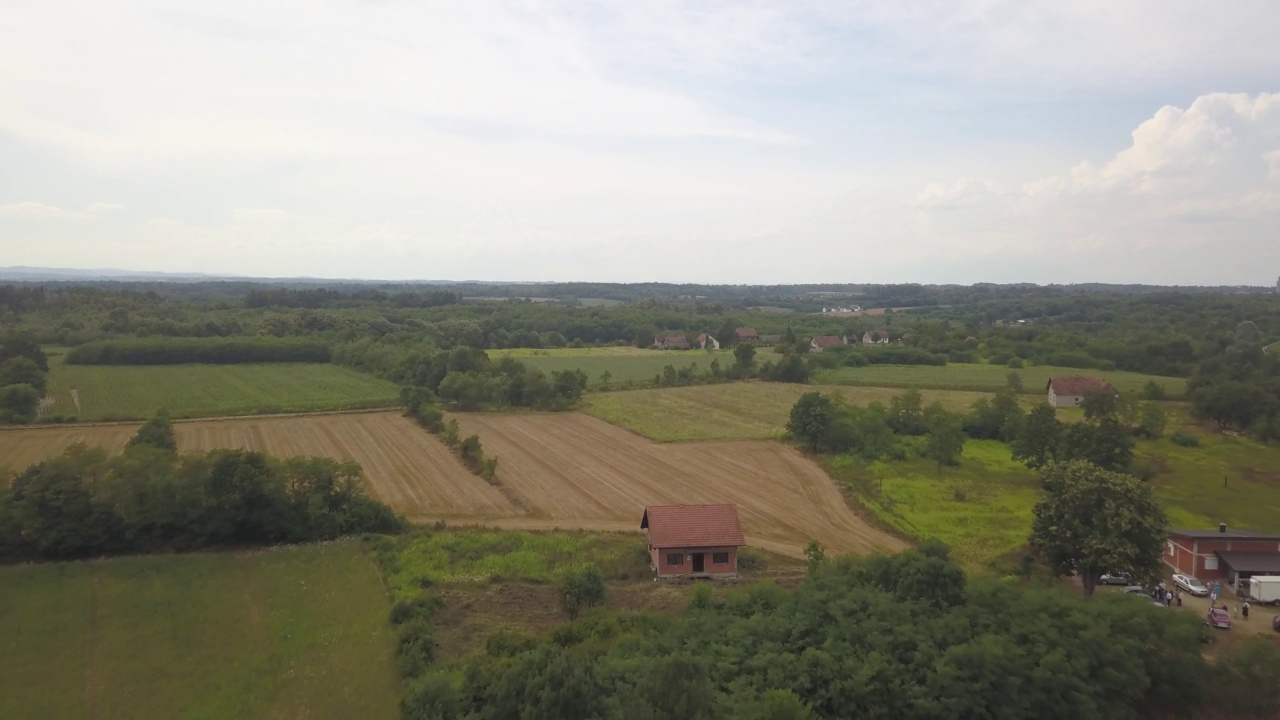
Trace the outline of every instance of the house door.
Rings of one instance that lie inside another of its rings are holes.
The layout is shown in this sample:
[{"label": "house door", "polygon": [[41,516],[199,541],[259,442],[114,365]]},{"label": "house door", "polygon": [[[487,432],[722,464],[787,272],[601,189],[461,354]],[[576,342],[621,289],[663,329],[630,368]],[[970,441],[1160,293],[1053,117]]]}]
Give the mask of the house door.
[{"label": "house door", "polygon": [[692,555],[693,565],[693,573],[699,573],[704,572],[704,563],[705,553],[696,553]]}]

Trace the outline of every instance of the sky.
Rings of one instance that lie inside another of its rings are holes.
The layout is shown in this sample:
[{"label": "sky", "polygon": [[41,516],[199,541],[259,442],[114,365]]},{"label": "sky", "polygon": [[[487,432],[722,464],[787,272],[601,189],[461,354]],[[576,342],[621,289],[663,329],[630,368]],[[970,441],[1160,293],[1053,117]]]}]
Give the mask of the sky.
[{"label": "sky", "polygon": [[278,277],[703,283],[1086,282],[1273,285],[1280,272],[1280,17],[1275,0],[1234,0],[1228,3],[1132,0],[838,0],[290,1],[0,0],[0,266],[102,268]]}]

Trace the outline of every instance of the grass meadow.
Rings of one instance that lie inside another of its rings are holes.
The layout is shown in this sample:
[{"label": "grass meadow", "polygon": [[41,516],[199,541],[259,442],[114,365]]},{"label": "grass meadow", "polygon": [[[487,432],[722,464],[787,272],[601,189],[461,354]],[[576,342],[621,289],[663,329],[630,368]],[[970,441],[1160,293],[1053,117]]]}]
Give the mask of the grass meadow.
[{"label": "grass meadow", "polygon": [[[604,372],[610,372],[610,385],[617,386],[629,383],[649,383],[668,365],[680,368],[695,362],[700,371],[708,368],[714,359],[726,370],[735,361],[731,350],[709,351],[700,350],[678,351],[658,351],[625,346],[595,348],[508,349],[487,351],[494,360],[506,356],[514,357],[529,366],[547,373],[555,371],[580,369],[589,376],[589,389],[599,389],[602,383],[601,377]],[[757,358],[762,361],[772,356],[771,350],[763,348],[757,351]]]},{"label": "grass meadow", "polygon": [[[959,467],[945,467],[939,475],[933,462],[917,457],[898,462],[864,464],[846,456],[828,460],[829,473],[881,522],[912,538],[919,540],[935,537],[950,544],[956,557],[969,568],[979,568],[1023,546],[1030,531],[1033,506],[1040,498],[1039,482],[1031,471],[1013,460],[1008,447],[996,441],[968,441]],[[1134,456],[1135,467],[1148,465],[1155,473],[1151,481],[1173,527],[1212,528],[1222,521],[1240,529],[1280,533],[1280,447],[1185,426],[1202,440],[1200,447],[1184,448],[1166,439],[1138,442]]]},{"label": "grass meadow", "polygon": [[1009,372],[1017,372],[1021,377],[1025,393],[1043,395],[1049,378],[1054,376],[1079,375],[1104,378],[1122,392],[1142,390],[1148,382],[1153,381],[1163,387],[1170,397],[1179,397],[1184,394],[1186,381],[1182,379],[1119,371],[1106,371],[1045,366],[1039,366],[1013,370],[1001,365],[951,363],[945,366],[870,365],[856,368],[850,367],[816,371],[813,380],[821,384],[906,388],[925,388],[992,392],[1006,385]]},{"label": "grass meadow", "polygon": [[[879,402],[887,406],[892,396],[903,393],[901,389],[841,386],[824,386],[758,382],[740,382],[723,384],[596,393],[584,397],[584,409],[590,414],[654,440],[667,442],[704,440],[771,439],[782,435],[792,406],[803,393],[815,391],[836,393],[851,403],[861,405]],[[987,394],[962,391],[921,390],[925,403],[940,402],[950,411],[964,411]]]},{"label": "grass meadow", "polygon": [[373,562],[358,540],[258,552],[122,558],[100,561],[0,567],[0,718],[284,718],[398,718],[402,691],[394,663],[394,637],[386,617],[390,607]]},{"label": "grass meadow", "polygon": [[328,410],[343,410],[394,405],[399,397],[397,385],[338,366],[326,364],[277,364],[118,366],[63,365],[61,355],[51,359],[48,395],[55,401],[42,412],[42,417],[57,415],[87,421],[144,419],[165,408],[174,418]]},{"label": "grass meadow", "polygon": [[521,531],[490,531],[461,529],[423,532],[403,537],[377,539],[376,550],[393,594],[398,598],[414,597],[420,588],[457,583],[486,583],[504,580],[542,583],[554,581],[562,570],[584,564],[595,564],[607,578],[626,579],[648,576],[649,564],[643,537],[632,533],[593,533],[574,531],[537,532]]}]

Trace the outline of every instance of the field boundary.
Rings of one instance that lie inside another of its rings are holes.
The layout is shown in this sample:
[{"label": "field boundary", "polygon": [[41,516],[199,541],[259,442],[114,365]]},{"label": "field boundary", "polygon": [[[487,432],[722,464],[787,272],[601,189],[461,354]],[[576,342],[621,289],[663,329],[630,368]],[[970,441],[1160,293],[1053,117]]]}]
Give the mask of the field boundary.
[{"label": "field boundary", "polygon": [[[401,405],[383,405],[381,406],[347,409],[228,415],[183,417],[179,418],[171,417],[171,422],[175,424],[184,423],[199,423],[248,420],[256,419],[367,414],[401,410]],[[52,422],[39,422],[28,424],[0,424],[0,432],[7,430],[29,430],[63,428],[109,427],[116,426],[139,425],[147,421],[150,417],[127,420],[120,420],[58,423]]]}]

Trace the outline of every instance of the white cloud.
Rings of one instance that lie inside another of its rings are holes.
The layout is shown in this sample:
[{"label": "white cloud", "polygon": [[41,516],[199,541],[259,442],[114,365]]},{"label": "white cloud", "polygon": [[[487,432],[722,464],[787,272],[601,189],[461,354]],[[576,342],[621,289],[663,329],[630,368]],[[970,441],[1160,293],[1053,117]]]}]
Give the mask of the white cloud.
[{"label": "white cloud", "polygon": [[57,207],[32,201],[0,205],[0,217],[19,218],[53,218],[66,216],[70,214]]}]

